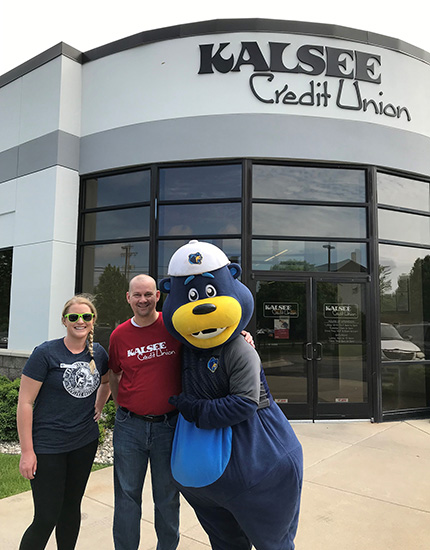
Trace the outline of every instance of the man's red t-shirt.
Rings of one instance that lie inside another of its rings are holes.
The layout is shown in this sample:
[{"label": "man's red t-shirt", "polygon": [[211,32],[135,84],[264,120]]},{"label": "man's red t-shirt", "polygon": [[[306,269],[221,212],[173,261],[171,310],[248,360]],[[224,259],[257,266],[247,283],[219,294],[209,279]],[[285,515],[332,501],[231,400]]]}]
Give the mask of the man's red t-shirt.
[{"label": "man's red t-shirt", "polygon": [[181,348],[182,344],[171,336],[165,328],[161,312],[157,320],[151,325],[144,327],[137,327],[129,320],[118,326],[111,334],[109,350],[109,368],[116,373],[122,372],[117,398],[118,404],[137,414],[144,415],[158,415],[165,414],[175,408],[167,402],[170,396],[177,395],[181,392]]}]

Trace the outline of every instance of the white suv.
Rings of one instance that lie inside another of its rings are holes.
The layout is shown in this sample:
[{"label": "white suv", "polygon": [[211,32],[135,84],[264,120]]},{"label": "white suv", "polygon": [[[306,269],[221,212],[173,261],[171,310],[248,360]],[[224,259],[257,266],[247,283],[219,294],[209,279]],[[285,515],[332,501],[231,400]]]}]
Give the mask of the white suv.
[{"label": "white suv", "polygon": [[423,360],[425,356],[422,350],[415,344],[408,339],[404,339],[393,325],[386,323],[381,323],[381,357],[382,361],[408,361]]}]

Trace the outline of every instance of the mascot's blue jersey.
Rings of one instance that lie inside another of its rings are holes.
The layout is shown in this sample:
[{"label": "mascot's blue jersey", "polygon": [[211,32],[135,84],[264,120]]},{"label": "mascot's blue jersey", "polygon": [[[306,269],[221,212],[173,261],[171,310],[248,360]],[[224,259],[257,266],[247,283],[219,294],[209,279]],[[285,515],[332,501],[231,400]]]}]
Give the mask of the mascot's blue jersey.
[{"label": "mascot's blue jersey", "polygon": [[[260,363],[259,356],[243,337],[239,336],[223,346],[210,350],[194,350],[190,348],[183,348],[183,392],[192,397],[195,427],[182,432],[180,465],[175,463],[177,448],[173,454],[173,470],[177,481],[181,483],[181,475],[185,474],[186,486],[202,487],[202,480],[220,481],[211,488],[212,492],[217,486],[219,491],[241,491],[253,486],[271,471],[279,466],[278,461],[282,463],[288,453],[300,446],[292,429],[277,405],[273,403]],[[203,431],[221,429],[228,430],[231,425],[231,448],[226,447],[226,435],[211,442],[210,455],[224,464],[224,470],[219,469],[207,478],[200,473],[205,469],[211,467],[209,459],[204,460],[198,449],[203,444],[193,445],[192,439],[206,436]],[[272,422],[276,420],[277,430],[273,430]],[[221,444],[222,448],[217,449],[213,446]],[[183,429],[179,425],[178,434]],[[184,467],[187,473],[180,470]]]}]

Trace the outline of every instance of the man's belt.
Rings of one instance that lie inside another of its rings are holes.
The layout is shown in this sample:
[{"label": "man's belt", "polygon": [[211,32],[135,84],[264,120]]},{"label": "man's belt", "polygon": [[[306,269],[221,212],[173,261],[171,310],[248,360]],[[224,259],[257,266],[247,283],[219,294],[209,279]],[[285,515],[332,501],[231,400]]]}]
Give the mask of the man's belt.
[{"label": "man's belt", "polygon": [[140,415],[133,412],[122,406],[118,407],[124,412],[128,414],[132,417],[138,418],[148,422],[155,423],[164,421],[169,419],[178,414],[178,410],[174,410],[162,415]]}]

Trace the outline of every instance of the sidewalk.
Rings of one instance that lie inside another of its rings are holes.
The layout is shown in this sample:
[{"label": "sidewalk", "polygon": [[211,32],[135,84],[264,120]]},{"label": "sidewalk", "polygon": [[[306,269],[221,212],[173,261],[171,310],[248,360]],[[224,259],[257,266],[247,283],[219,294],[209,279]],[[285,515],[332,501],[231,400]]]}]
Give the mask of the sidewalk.
[{"label": "sidewalk", "polygon": [[[428,550],[430,546],[430,419],[378,424],[363,422],[293,423],[293,427],[303,445],[305,458],[305,471],[301,514],[298,534],[296,540],[296,550],[331,550],[335,548],[347,548],[351,550]],[[113,549],[111,532],[113,508],[112,467],[92,473],[82,505],[83,514],[82,525],[76,550]],[[32,515],[31,492],[0,500],[0,549],[5,550],[16,550],[23,532],[30,522]],[[210,546],[206,535],[196,519],[192,509],[182,500],[181,513],[181,538],[179,550],[207,550]],[[149,483],[145,485],[140,550],[155,550],[156,542],[153,526],[152,502]],[[55,550],[56,545],[52,537],[46,549]]]}]

